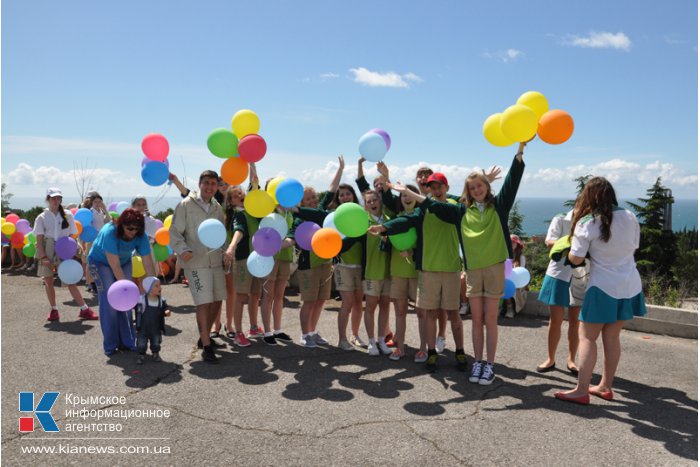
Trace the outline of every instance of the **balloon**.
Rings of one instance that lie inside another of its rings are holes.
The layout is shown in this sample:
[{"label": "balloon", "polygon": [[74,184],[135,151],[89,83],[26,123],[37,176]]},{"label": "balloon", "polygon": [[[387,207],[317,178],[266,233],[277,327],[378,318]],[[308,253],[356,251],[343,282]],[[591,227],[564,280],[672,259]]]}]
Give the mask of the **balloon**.
[{"label": "balloon", "polygon": [[67,260],[72,258],[76,255],[78,248],[78,244],[73,238],[69,237],[63,237],[58,239],[55,243],[55,252],[58,257],[63,260]]},{"label": "balloon", "polygon": [[169,179],[170,173],[168,167],[164,163],[152,161],[144,165],[141,171],[142,178],[145,183],[151,186],[160,186],[166,183]]},{"label": "balloon", "polygon": [[28,220],[24,219],[20,219],[15,225],[15,230],[23,234],[23,235],[26,234],[32,230],[31,224],[30,224]]},{"label": "balloon", "polygon": [[16,231],[11,235],[10,240],[10,242],[13,247],[15,247],[19,248],[24,246],[24,235],[20,232]]},{"label": "balloon", "polygon": [[505,268],[505,278],[510,278],[512,273],[513,267],[512,259],[508,258],[509,259],[506,259],[504,264]]},{"label": "balloon", "polygon": [[549,109],[549,105],[546,97],[542,94],[536,91],[528,91],[519,97],[516,103],[530,108],[535,114],[538,121]]},{"label": "balloon", "polygon": [[341,239],[345,238],[346,236],[340,232],[338,230],[334,222],[334,220],[335,212],[331,212],[325,217],[322,228],[330,228],[336,231],[338,231],[341,236]]},{"label": "balloon", "polygon": [[29,244],[30,243],[27,238],[28,237],[24,236],[23,241],[23,246],[25,246]]},{"label": "balloon", "polygon": [[484,136],[488,142],[495,146],[502,147],[508,146],[515,143],[504,135],[501,129],[501,123],[502,113],[496,113],[489,116],[485,121],[482,129]]},{"label": "balloon", "polygon": [[35,244],[36,242],[36,237],[33,231],[28,233],[25,236],[25,238],[27,238],[30,244]]},{"label": "balloon", "polygon": [[112,218],[113,219],[117,219],[119,217],[119,213],[114,211],[110,211],[109,214]]},{"label": "balloon", "polygon": [[239,141],[235,134],[229,130],[222,128],[217,128],[210,133],[207,139],[207,146],[210,152],[214,155],[221,158],[227,158],[234,157],[239,152]]},{"label": "balloon", "polygon": [[130,207],[130,205],[128,202],[124,201],[120,202],[118,202],[115,210],[118,215],[122,215],[120,214],[126,209]]},{"label": "balloon", "polygon": [[168,228],[168,230],[171,226],[173,218],[173,215],[171,214],[167,216],[163,222],[163,227]]},{"label": "balloon", "polygon": [[308,251],[312,250],[312,245],[311,243],[313,235],[322,228],[313,222],[307,221],[298,225],[295,231],[295,241],[299,247],[303,249]]},{"label": "balloon", "polygon": [[262,218],[273,212],[275,205],[274,200],[264,190],[254,190],[247,193],[244,202],[244,208],[250,215],[256,218]]},{"label": "balloon", "polygon": [[3,233],[0,233],[0,237],[3,245],[6,245],[10,243],[10,239]]},{"label": "balloon", "polygon": [[259,225],[259,229],[266,228],[272,228],[276,230],[279,235],[282,240],[287,236],[288,230],[288,226],[287,221],[284,217],[279,214],[275,213],[271,213],[264,217],[261,221]]},{"label": "balloon", "polygon": [[506,137],[514,141],[521,142],[529,141],[536,133],[537,129],[537,119],[536,115],[530,108],[520,104],[516,104],[507,108],[503,113],[501,119],[501,130]]},{"label": "balloon", "polygon": [[550,144],[560,144],[568,140],[574,132],[574,123],[572,118],[566,111],[555,109],[544,114],[539,120],[538,125],[537,133],[541,140]]},{"label": "balloon", "polygon": [[391,243],[397,250],[402,251],[408,250],[414,247],[417,241],[417,232],[415,228],[411,227],[408,231],[403,233],[399,234],[392,235],[388,237]]},{"label": "balloon", "polygon": [[230,185],[238,185],[244,182],[248,176],[249,170],[248,163],[239,157],[230,157],[222,165],[220,171],[222,179]]},{"label": "balloon", "polygon": [[292,178],[288,178],[278,183],[276,191],[276,199],[280,206],[287,208],[292,208],[302,201],[304,190],[304,186],[297,180]]},{"label": "balloon", "polygon": [[74,235],[74,239],[76,236],[80,236],[83,230],[82,224],[81,222],[76,220],[74,223],[76,227],[77,231],[77,233],[78,234]]},{"label": "balloon", "polygon": [[20,220],[19,216],[13,213],[6,216],[5,221],[6,222],[13,224],[13,225]]},{"label": "balloon", "polygon": [[243,109],[236,112],[232,118],[232,129],[236,136],[240,139],[250,134],[258,134],[260,127],[260,121],[256,113],[248,109]]},{"label": "balloon", "polygon": [[[164,227],[164,222],[159,219],[155,218],[154,219],[154,223],[158,230],[159,229]],[[165,227],[168,228],[170,227]]]},{"label": "balloon", "polygon": [[79,208],[74,215],[74,219],[80,222],[85,225],[91,225],[93,218],[93,214],[91,210],[86,208]]},{"label": "balloon", "polygon": [[154,238],[158,230],[162,228],[162,223],[158,220],[151,217],[145,217],[145,231],[146,235],[150,238]]},{"label": "balloon", "polygon": [[154,244],[152,248],[153,249],[154,257],[157,261],[165,261],[169,256],[169,250],[167,246],[156,244]]},{"label": "balloon", "polygon": [[[147,157],[144,157],[142,160],[141,164],[142,168],[147,163],[152,161],[153,160]],[[165,160],[161,161],[162,162],[169,168],[169,162],[166,158]]]},{"label": "balloon", "polygon": [[15,224],[9,222],[5,222],[0,229],[0,231],[4,234],[8,236],[11,236],[16,230]]},{"label": "balloon", "polygon": [[132,276],[135,278],[145,277],[146,273],[141,256],[132,256]]},{"label": "balloon", "polygon": [[169,230],[164,227],[162,227],[155,232],[155,236],[154,237],[157,244],[162,245],[168,245],[170,240]]},{"label": "balloon", "polygon": [[253,163],[257,162],[262,159],[265,155],[267,148],[266,142],[260,135],[254,134],[249,134],[240,140],[239,147],[239,153],[242,160]]},{"label": "balloon", "polygon": [[261,228],[253,235],[252,242],[255,252],[262,256],[273,256],[280,251],[282,243],[282,239],[277,231],[272,228]]},{"label": "balloon", "polygon": [[130,280],[120,280],[113,283],[109,288],[107,292],[107,299],[110,306],[115,310],[127,312],[134,308],[138,302],[140,297],[140,294],[138,286]]},{"label": "balloon", "polygon": [[318,256],[325,259],[329,259],[334,257],[339,254],[342,247],[342,240],[339,233],[336,230],[328,228],[321,228],[313,235],[311,244],[313,252]]},{"label": "balloon", "polygon": [[260,255],[257,252],[253,251],[249,256],[246,262],[247,267],[250,274],[256,277],[261,278],[265,277],[271,273],[274,267],[274,258],[271,256],[268,257]]},{"label": "balloon", "polygon": [[156,133],[152,133],[145,136],[142,141],[141,146],[143,152],[150,160],[162,162],[167,158],[169,151],[169,144],[167,140],[163,135]]},{"label": "balloon", "polygon": [[385,130],[377,128],[373,129],[369,131],[372,132],[379,134],[384,140],[386,145],[386,149],[387,151],[390,149],[391,145],[391,139],[389,135]]},{"label": "balloon", "polygon": [[118,203],[117,201],[114,201],[109,204],[108,209],[109,212],[118,210],[117,209]]},{"label": "balloon", "polygon": [[268,182],[265,191],[272,197],[275,202],[275,204],[279,204],[276,195],[277,186],[286,178],[283,177],[275,177]]},{"label": "balloon", "polygon": [[358,151],[367,161],[378,162],[382,160],[386,154],[387,150],[387,145],[382,135],[370,131],[364,134],[360,139],[358,143]]},{"label": "balloon", "polygon": [[349,237],[359,237],[366,234],[369,224],[369,218],[367,212],[358,204],[352,202],[348,202],[341,205],[335,210],[334,217],[334,223],[339,232]]},{"label": "balloon", "polygon": [[505,299],[509,299],[513,297],[517,288],[511,279],[506,279],[505,282],[504,293],[502,298]]},{"label": "balloon", "polygon": [[35,244],[31,243],[29,243],[23,247],[23,254],[27,257],[32,258],[35,256],[36,252],[36,248]]},{"label": "balloon", "polygon": [[80,235],[80,240],[87,243],[94,241],[98,234],[98,232],[92,225],[88,225],[83,227],[83,231]]},{"label": "balloon", "polygon": [[161,271],[163,276],[167,276],[168,275],[170,271],[170,267],[167,262],[163,261],[159,263]]},{"label": "balloon", "polygon": [[83,276],[83,268],[80,262],[73,259],[68,259],[60,263],[58,267],[58,275],[62,282],[63,283],[69,285],[75,284],[79,282]]},{"label": "balloon", "polygon": [[221,247],[226,240],[226,230],[222,222],[216,219],[207,219],[200,224],[198,228],[198,235],[200,242],[209,248],[214,249]]},{"label": "balloon", "polygon": [[512,273],[510,279],[514,284],[516,288],[522,288],[526,286],[530,281],[531,276],[528,270],[522,267],[513,268]]}]

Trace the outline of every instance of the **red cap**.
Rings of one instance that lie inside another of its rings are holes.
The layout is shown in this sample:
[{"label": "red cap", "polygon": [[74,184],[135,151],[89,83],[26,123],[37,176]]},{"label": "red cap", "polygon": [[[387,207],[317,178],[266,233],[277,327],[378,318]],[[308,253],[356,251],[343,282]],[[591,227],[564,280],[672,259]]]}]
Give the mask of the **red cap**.
[{"label": "red cap", "polygon": [[426,183],[428,185],[429,185],[433,182],[439,182],[447,186],[448,182],[446,176],[442,173],[438,172],[434,172],[436,173],[431,174],[428,179]]},{"label": "red cap", "polygon": [[511,234],[510,239],[511,237],[511,242],[514,243],[518,244],[522,247],[524,247],[524,245],[521,239],[517,235]]}]

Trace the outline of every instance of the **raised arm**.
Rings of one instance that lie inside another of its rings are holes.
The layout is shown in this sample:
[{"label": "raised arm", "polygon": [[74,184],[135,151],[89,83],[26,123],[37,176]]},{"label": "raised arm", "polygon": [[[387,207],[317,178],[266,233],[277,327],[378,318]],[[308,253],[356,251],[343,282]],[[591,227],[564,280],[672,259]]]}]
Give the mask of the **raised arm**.
[{"label": "raised arm", "polygon": [[249,163],[250,185],[251,183],[252,189],[252,190],[256,190],[259,189],[259,181],[255,163]]},{"label": "raised arm", "polygon": [[416,193],[410,190],[404,185],[400,182],[393,183],[387,182],[386,185],[387,187],[396,191],[402,194],[404,194],[415,200],[419,204],[426,200],[426,196]]},{"label": "raised arm", "polygon": [[527,142],[520,142],[519,149],[513,160],[512,164],[504,181],[504,183],[496,197],[496,204],[503,213],[508,213],[513,206],[524,171],[525,165],[523,159],[523,153]]},{"label": "raised arm", "polygon": [[364,175],[363,166],[365,159],[364,157],[360,156],[358,160],[358,174],[356,180],[356,184],[360,193],[364,193],[366,191],[370,189],[370,187]]},{"label": "raised arm", "polygon": [[182,197],[186,197],[189,193],[191,191],[182,184],[182,183],[174,173],[170,173],[169,175],[169,179],[178,189]]},{"label": "raised arm", "polygon": [[333,179],[329,187],[329,192],[334,193],[336,192],[340,183],[344,169],[345,164],[343,155],[338,156],[339,166]]}]

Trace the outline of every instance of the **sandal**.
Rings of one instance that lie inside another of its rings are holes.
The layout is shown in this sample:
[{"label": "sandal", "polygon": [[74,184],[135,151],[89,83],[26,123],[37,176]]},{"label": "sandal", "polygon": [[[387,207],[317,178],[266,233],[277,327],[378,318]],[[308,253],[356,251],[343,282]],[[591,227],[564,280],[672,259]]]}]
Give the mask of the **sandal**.
[{"label": "sandal", "polygon": [[226,337],[230,339],[234,339],[236,336],[236,332],[230,331],[228,330],[226,326],[224,326],[224,330],[226,331]]}]

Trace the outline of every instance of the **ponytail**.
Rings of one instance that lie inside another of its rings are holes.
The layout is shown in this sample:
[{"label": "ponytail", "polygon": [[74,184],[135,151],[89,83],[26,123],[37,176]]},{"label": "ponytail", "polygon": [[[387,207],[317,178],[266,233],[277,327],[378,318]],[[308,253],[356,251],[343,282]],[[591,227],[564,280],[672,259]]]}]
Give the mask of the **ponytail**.
[{"label": "ponytail", "polygon": [[59,204],[58,210],[63,220],[61,226],[62,229],[65,229],[69,227],[69,223],[66,216],[63,206]]}]

